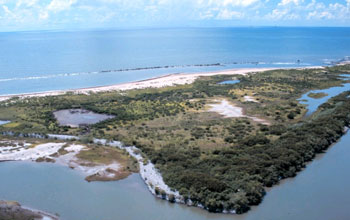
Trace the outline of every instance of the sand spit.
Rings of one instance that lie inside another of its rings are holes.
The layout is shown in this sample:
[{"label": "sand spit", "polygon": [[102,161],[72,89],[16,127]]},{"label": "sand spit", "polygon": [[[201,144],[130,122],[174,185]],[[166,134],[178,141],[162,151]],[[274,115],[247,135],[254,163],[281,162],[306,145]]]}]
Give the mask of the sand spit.
[{"label": "sand spit", "polygon": [[146,162],[139,152],[139,150],[135,147],[126,147],[125,149],[127,150],[129,154],[138,160],[140,168],[140,174],[142,178],[145,182],[148,188],[151,192],[154,195],[160,198],[162,198],[168,200],[173,200],[174,202],[178,202],[183,203],[183,197],[178,193],[180,192],[170,189],[170,188],[164,181],[161,175],[152,162],[148,160]]},{"label": "sand spit", "polygon": [[[109,164],[93,164],[89,162],[78,159],[76,156],[80,151],[88,149],[84,146],[74,144],[68,145],[65,143],[48,143],[36,145],[25,143],[14,142],[0,141],[0,161],[21,161],[52,162],[66,166],[67,166],[80,172],[85,178],[95,175],[97,175],[107,180],[115,178],[115,173],[121,168],[120,164],[116,162]],[[64,154],[59,154],[60,150],[64,150]]]},{"label": "sand spit", "polygon": [[250,116],[245,115],[242,108],[234,105],[225,99],[221,100],[214,100],[214,101],[218,102],[213,104],[209,104],[207,105],[211,108],[207,111],[211,112],[215,112],[221,115],[226,118],[234,118],[245,117],[250,119],[254,121],[263,124],[267,125],[271,124],[267,121],[258,117]]},{"label": "sand spit", "polygon": [[104,139],[94,139],[94,143],[98,144],[102,144],[107,146],[116,147],[125,150],[133,157],[138,161],[140,173],[141,178],[143,179],[151,193],[159,198],[174,201],[172,202],[185,203],[183,198],[177,190],[172,190],[164,181],[162,176],[151,161],[144,158],[141,153],[141,150],[134,146],[126,146],[122,143],[118,141],[108,141]]},{"label": "sand spit", "polygon": [[[248,73],[252,73],[265,72],[263,71],[282,69],[280,68],[241,68],[243,69],[222,70],[224,71],[208,72],[193,73],[185,74],[187,73],[171,74],[167,75],[134,82],[118,84],[107,86],[94,87],[88,88],[68,90],[55,91],[51,91],[35,93],[21,94],[0,96],[0,102],[7,100],[14,97],[24,98],[63,95],[69,92],[77,94],[86,94],[102,92],[113,91],[123,91],[135,89],[154,88],[158,88],[177,85],[190,84],[194,82],[197,79],[202,76],[225,75],[247,75]],[[303,69],[324,68],[320,66],[315,66],[311,67],[293,68],[295,69]],[[292,69],[290,68],[284,68],[287,69]]]},{"label": "sand spit", "polygon": [[42,211],[37,210],[22,206],[18,202],[6,201],[1,201],[0,199],[0,219],[23,219],[44,220],[58,220],[59,218],[55,215],[50,214]]}]

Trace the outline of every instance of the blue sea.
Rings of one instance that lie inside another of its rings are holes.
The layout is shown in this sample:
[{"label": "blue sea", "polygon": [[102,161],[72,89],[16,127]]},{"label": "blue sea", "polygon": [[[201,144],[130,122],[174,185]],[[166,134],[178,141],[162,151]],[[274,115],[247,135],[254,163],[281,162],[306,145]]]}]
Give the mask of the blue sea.
[{"label": "blue sea", "polygon": [[260,28],[249,27],[245,28],[193,28],[159,29],[111,30],[73,31],[5,32],[0,33],[0,95],[80,88],[108,85],[145,79],[171,73],[186,73],[248,67],[294,67],[318,65],[326,65],[350,55],[350,28],[291,28],[269,27]]}]

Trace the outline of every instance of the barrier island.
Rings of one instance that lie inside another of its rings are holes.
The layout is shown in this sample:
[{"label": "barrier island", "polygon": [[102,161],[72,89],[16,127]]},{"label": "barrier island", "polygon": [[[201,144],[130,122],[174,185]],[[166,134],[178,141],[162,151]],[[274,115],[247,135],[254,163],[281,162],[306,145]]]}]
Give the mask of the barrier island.
[{"label": "barrier island", "polygon": [[[80,154],[80,158],[92,161],[106,161],[105,157],[124,155],[140,155],[143,165],[152,164],[171,191],[179,194],[171,194],[160,186],[153,184],[149,177],[144,179],[151,191],[158,196],[173,202],[180,202],[204,208],[211,212],[245,213],[251,206],[260,204],[266,192],[266,187],[272,187],[282,179],[295,176],[319,153],[323,152],[343,135],[350,122],[350,90],[337,94],[318,107],[317,111],[306,118],[307,106],[297,101],[302,95],[312,90],[319,90],[340,86],[350,82],[348,78],[344,79],[341,75],[350,74],[350,64],[330,67],[303,69],[284,69],[272,70],[256,73],[252,72],[244,74],[217,74],[199,77],[193,82],[157,88],[149,88],[82,93],[72,92],[51,96],[14,97],[0,102],[0,120],[11,121],[0,126],[0,132],[9,139],[33,137],[33,134],[49,137],[49,133],[78,137],[75,141],[81,144],[94,144],[95,138],[110,141],[121,141],[124,146],[134,146],[134,151],[106,153],[105,146],[94,145],[91,150]],[[55,116],[55,112],[74,109],[112,116],[95,124],[86,124],[82,123],[77,126],[61,125]],[[137,170],[136,164],[125,159],[125,170]],[[220,82],[239,79],[239,83],[229,84]],[[100,156],[95,158],[94,152]]]}]

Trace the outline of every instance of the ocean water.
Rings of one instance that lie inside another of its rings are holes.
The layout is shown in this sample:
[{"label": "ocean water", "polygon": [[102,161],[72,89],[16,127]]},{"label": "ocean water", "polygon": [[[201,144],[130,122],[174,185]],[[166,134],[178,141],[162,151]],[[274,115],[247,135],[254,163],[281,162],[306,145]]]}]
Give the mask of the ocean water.
[{"label": "ocean water", "polygon": [[319,65],[338,60],[350,55],[350,28],[279,28],[275,27],[253,28],[207,28],[161,29],[113,30],[78,31],[68,31],[64,32],[54,31],[0,33],[0,95],[100,86],[133,81],[145,79],[171,73],[185,73],[247,67],[289,67]]}]

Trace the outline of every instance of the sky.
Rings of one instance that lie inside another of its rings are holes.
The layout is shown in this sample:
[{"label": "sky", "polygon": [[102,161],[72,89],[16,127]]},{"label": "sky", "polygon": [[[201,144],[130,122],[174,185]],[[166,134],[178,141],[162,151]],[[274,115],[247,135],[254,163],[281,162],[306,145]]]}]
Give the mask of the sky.
[{"label": "sky", "polygon": [[0,0],[0,31],[46,30],[57,29],[112,28],[155,27],[206,27],[229,26],[350,26],[350,0]]}]

